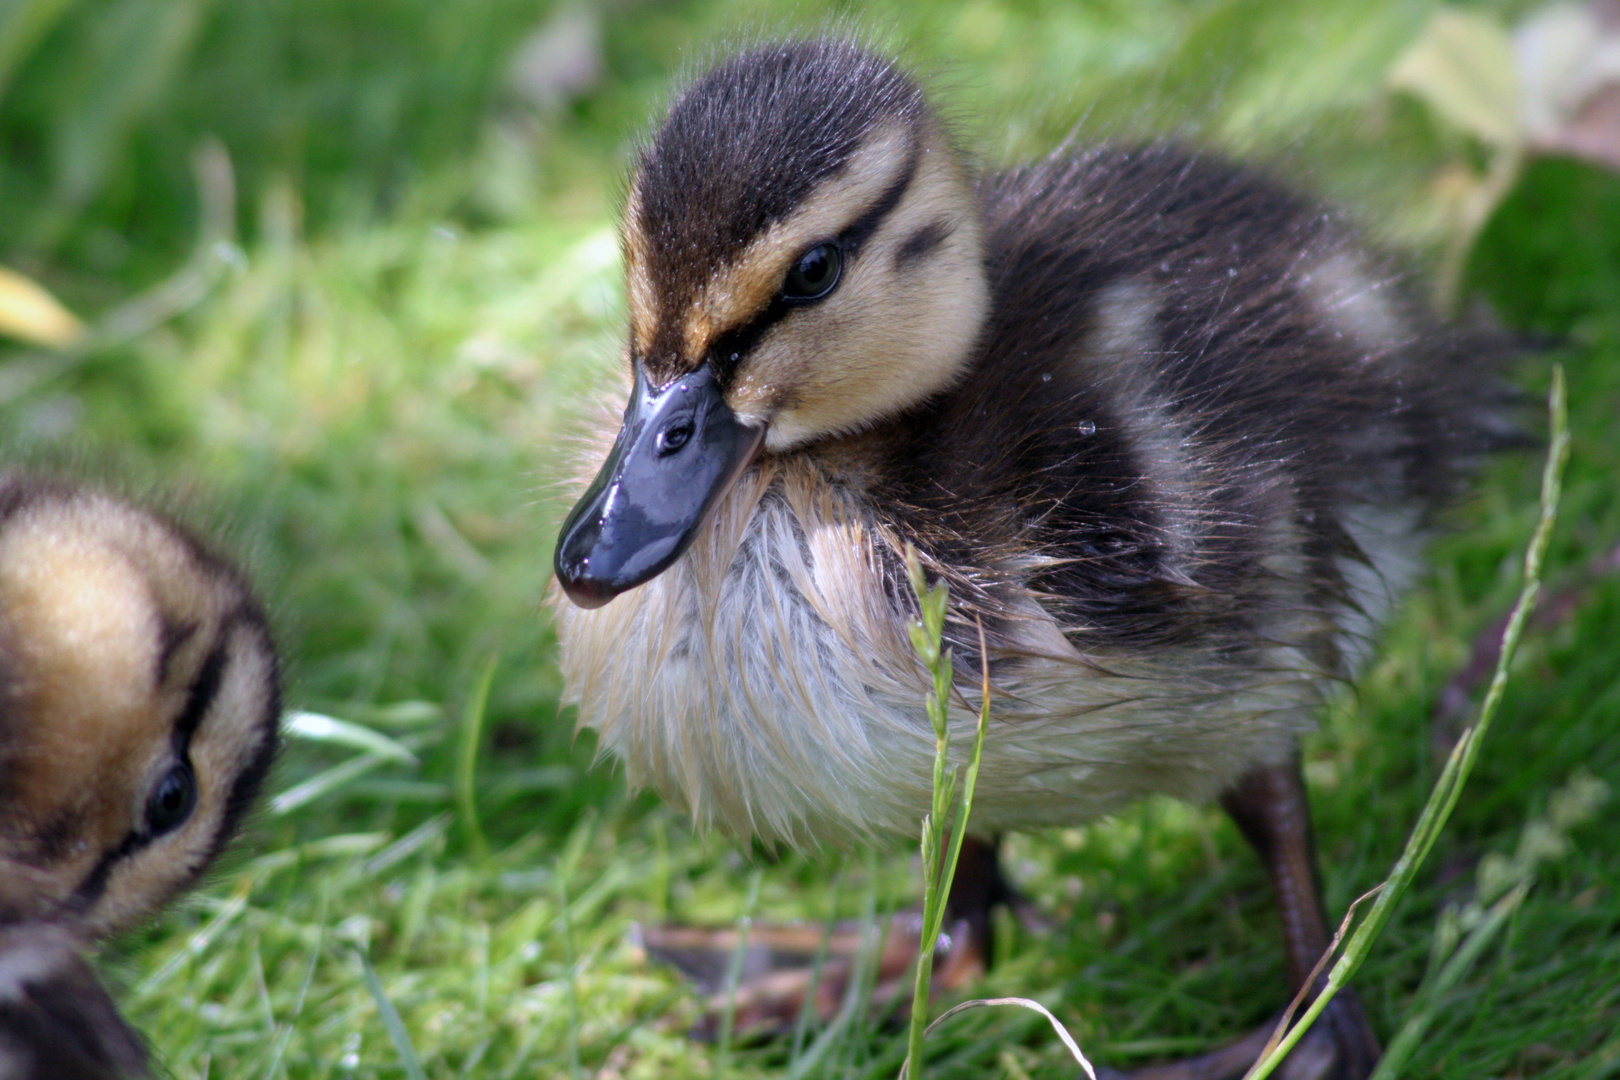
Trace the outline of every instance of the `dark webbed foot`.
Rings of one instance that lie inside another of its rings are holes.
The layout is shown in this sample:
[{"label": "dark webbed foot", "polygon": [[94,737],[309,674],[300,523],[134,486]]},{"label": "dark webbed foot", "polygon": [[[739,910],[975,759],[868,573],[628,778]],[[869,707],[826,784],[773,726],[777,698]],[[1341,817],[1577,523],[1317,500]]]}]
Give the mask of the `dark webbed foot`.
[{"label": "dark webbed foot", "polygon": [[[817,928],[755,926],[744,952],[740,981],[734,991],[723,984],[737,946],[736,931],[666,928],[644,931],[643,943],[649,954],[675,966],[709,995],[709,1009],[693,1034],[713,1038],[727,1009],[737,1035],[765,1036],[790,1030],[807,1007],[827,1021],[842,1003],[863,945],[853,926],[835,928],[830,938]],[[1309,812],[1298,760],[1250,771],[1224,796],[1221,802],[1265,864],[1276,891],[1290,988],[1294,993],[1315,977],[1314,968],[1329,947],[1321,903]],[[1019,907],[1019,898],[1001,875],[995,842],[970,838],[963,844],[934,970],[934,991],[956,991],[986,972],[994,952],[993,908],[999,903]],[[1381,1057],[1378,1043],[1355,993],[1342,990],[1273,1075],[1282,1080],[1366,1080]],[[1275,1020],[1222,1049],[1198,1057],[1124,1073],[1103,1069],[1098,1075],[1151,1080],[1238,1080],[1252,1066],[1275,1030]],[[910,913],[892,920],[878,954],[873,1001],[880,1005],[906,996],[919,933],[918,914]],[[826,941],[826,957],[818,973],[812,961]]]},{"label": "dark webbed foot", "polygon": [[[1297,758],[1279,765],[1259,768],[1244,775],[1222,798],[1222,804],[1261,859],[1272,879],[1279,911],[1289,983],[1294,993],[1318,977],[1315,968],[1328,948],[1329,940],[1321,902],[1309,807]],[[1284,1080],[1365,1080],[1376,1066],[1382,1052],[1357,995],[1344,989],[1330,1003],[1272,1076]],[[1275,1019],[1233,1043],[1209,1054],[1125,1073],[1109,1073],[1116,1080],[1127,1075],[1135,1080],[1240,1080],[1267,1046],[1277,1024]]]},{"label": "dark webbed foot", "polygon": [[[1360,1002],[1353,991],[1344,990],[1334,998],[1280,1066],[1270,1075],[1278,1080],[1363,1080],[1371,1074],[1381,1054]],[[1173,1063],[1151,1066],[1128,1073],[1108,1072],[1108,1077],[1136,1080],[1240,1080],[1262,1053],[1275,1030],[1277,1020],[1272,1020],[1235,1042],[1210,1053]],[[1107,1079],[1099,1070],[1099,1080]]]},{"label": "dark webbed foot", "polygon": [[[717,1038],[729,1009],[734,1036],[746,1039],[767,1037],[792,1031],[806,1006],[824,1022],[831,1019],[842,1003],[864,953],[875,946],[856,923],[840,923],[832,926],[755,924],[744,946],[735,987],[728,985],[727,975],[737,958],[738,933],[734,928],[652,927],[640,930],[640,944],[649,957],[672,966],[708,998],[704,1013],[690,1033],[704,1042]],[[915,959],[920,926],[916,914],[901,914],[874,931],[883,935],[876,946],[873,1003],[885,1004],[900,992]],[[818,971],[816,956],[824,955]]]}]

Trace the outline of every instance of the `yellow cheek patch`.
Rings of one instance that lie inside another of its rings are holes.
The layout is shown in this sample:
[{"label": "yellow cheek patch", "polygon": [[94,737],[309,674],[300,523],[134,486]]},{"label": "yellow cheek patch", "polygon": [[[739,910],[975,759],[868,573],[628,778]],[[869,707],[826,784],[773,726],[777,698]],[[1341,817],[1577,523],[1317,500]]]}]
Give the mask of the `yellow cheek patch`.
[{"label": "yellow cheek patch", "polygon": [[648,268],[648,244],[639,227],[641,202],[639,188],[632,188],[625,212],[623,232],[624,257],[627,276],[627,296],[631,325],[631,336],[635,351],[642,355],[651,348],[657,320],[657,292]]},{"label": "yellow cheek patch", "polygon": [[891,125],[872,134],[843,169],[810,195],[793,214],[769,226],[739,253],[714,267],[699,293],[674,312],[666,306],[675,298],[663,295],[649,267],[648,240],[639,230],[640,189],[632,190],[625,218],[625,244],[632,341],[638,355],[648,355],[659,335],[661,317],[677,320],[683,360],[695,365],[721,334],[747,324],[763,312],[777,295],[790,265],[812,244],[837,236],[877,199],[908,165],[911,154],[911,134],[901,125]]},{"label": "yellow cheek patch", "polygon": [[682,338],[686,356],[695,359],[702,357],[720,334],[744,325],[760,314],[777,296],[788,267],[800,252],[793,237],[774,237],[768,232],[765,237],[749,246],[738,260],[715,269],[701,297],[693,301],[684,320]]},{"label": "yellow cheek patch", "polygon": [[42,837],[40,841],[96,853],[123,838],[135,784],[147,774],[154,750],[167,747],[168,720],[156,684],[161,624],[151,592],[120,552],[96,539],[77,535],[47,517],[14,524],[0,545],[0,644],[10,656],[14,717],[22,729],[13,735],[14,786],[10,796],[18,814],[38,828],[71,828],[72,836]]}]

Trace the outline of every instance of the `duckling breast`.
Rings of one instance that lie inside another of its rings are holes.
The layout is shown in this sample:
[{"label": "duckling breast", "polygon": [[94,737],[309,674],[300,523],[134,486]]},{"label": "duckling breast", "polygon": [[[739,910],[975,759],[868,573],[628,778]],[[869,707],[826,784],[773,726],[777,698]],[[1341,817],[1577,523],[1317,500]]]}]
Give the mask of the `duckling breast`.
[{"label": "duckling breast", "polygon": [[[914,610],[906,591],[898,524],[857,485],[842,484],[803,455],[768,459],[744,477],[681,560],[655,579],[594,610],[556,602],[562,670],[583,725],[598,729],[603,751],[623,760],[631,785],[653,787],[702,826],[796,844],[842,841],[877,834],[909,835],[930,805],[934,735],[923,706],[931,681],[912,650],[905,627]],[[1147,652],[1118,649],[1081,654],[1039,602],[1011,591],[1009,600],[983,612],[992,627],[992,724],[981,765],[974,820],[986,830],[1074,822],[1105,814],[1155,790],[1209,798],[1255,761],[1284,757],[1315,702],[1308,680],[1241,678],[1204,643]],[[979,704],[962,695],[949,712],[957,757],[970,745]],[[1309,663],[1284,645],[1270,659],[1278,670],[1304,671]],[[958,642],[959,669],[978,664],[966,640]]]}]

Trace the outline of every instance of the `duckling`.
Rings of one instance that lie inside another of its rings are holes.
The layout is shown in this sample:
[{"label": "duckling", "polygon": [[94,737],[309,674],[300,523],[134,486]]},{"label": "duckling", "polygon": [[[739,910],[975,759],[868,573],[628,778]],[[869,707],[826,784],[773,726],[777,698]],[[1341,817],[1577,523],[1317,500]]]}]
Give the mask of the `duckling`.
[{"label": "duckling", "polygon": [[[980,834],[1096,819],[1152,792],[1224,805],[1268,867],[1279,897],[1291,988],[1303,987],[1327,942],[1298,748],[1327,689],[1352,675],[1382,614],[1417,571],[1423,537],[1501,427],[1491,371],[1507,351],[1491,332],[1441,324],[1410,299],[1390,261],[1365,247],[1338,215],[1253,171],[1172,144],[1063,146],[1043,160],[1000,171],[974,169],[912,76],[887,57],[845,39],[770,44],[736,54],[690,83],[636,158],[623,217],[631,389],[611,450],[560,530],[553,601],[568,695],[634,784],[653,786],[702,826],[799,845],[914,832],[929,803],[934,737],[921,705],[928,681],[909,644],[905,551],[951,588],[947,637],[962,672],[977,672],[981,624],[995,688],[973,815]],[[952,907],[985,937],[988,904],[1008,896],[989,843],[969,846]],[[1354,997],[1340,997],[1325,1017],[1339,1076],[1366,1076],[1378,1044]],[[954,746],[968,746],[978,690],[960,684]],[[1173,1075],[1216,1077],[1249,1064],[1204,1060]]]},{"label": "duckling", "polygon": [[198,878],[239,827],[272,763],[280,711],[278,663],[263,612],[239,573],[174,523],[111,495],[64,482],[0,472],[0,1078],[144,1076],[145,1050],[122,1021],[80,953],[86,944],[133,927]]}]

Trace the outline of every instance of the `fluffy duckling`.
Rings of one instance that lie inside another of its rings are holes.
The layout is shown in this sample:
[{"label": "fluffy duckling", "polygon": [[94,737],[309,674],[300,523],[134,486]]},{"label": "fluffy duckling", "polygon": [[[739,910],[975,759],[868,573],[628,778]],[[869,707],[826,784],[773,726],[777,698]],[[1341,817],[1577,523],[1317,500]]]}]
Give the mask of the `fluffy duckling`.
[{"label": "fluffy duckling", "polygon": [[144,1075],[144,1049],[125,1026],[80,953],[81,944],[130,928],[196,880],[237,829],[263,781],[277,744],[279,685],[277,660],[263,613],[239,573],[171,522],[100,491],[0,472],[0,1079]]},{"label": "fluffy duckling", "polygon": [[[1424,530],[1493,434],[1490,369],[1504,351],[1495,339],[1434,322],[1334,214],[1251,172],[1171,145],[1064,147],[1045,160],[1000,172],[972,169],[913,79],[893,62],[846,40],[814,40],[756,48],[725,61],[685,89],[637,159],[623,219],[632,389],[615,442],[562,529],[555,556],[561,661],[572,698],[636,785],[652,785],[705,826],[797,844],[914,831],[929,802],[933,736],[921,704],[927,682],[905,633],[914,609],[903,566],[908,545],[952,591],[948,634],[961,672],[978,670],[977,624],[984,625],[995,692],[973,819],[983,832],[1094,819],[1151,792],[1222,801],[1267,864],[1280,896],[1290,980],[1300,987],[1327,943],[1296,746],[1329,686],[1351,673],[1388,601],[1413,575]],[[1365,1076],[1379,1051],[1358,1005],[1347,996],[1327,1016],[1340,1075]],[[988,904],[1007,895],[987,844],[960,871],[955,908],[983,934]],[[954,745],[967,747],[977,691],[964,682]],[[1214,1076],[1234,1066],[1205,1062],[1175,1075]]]}]

